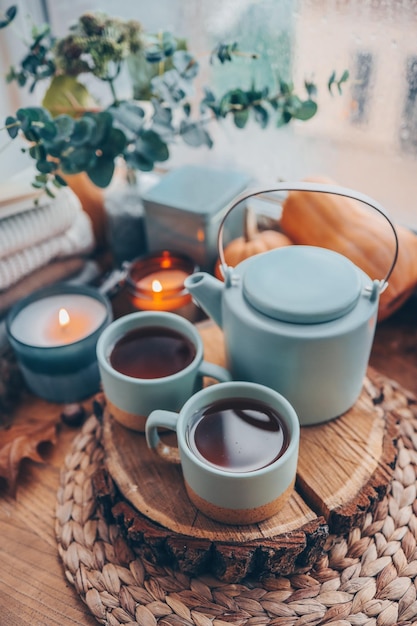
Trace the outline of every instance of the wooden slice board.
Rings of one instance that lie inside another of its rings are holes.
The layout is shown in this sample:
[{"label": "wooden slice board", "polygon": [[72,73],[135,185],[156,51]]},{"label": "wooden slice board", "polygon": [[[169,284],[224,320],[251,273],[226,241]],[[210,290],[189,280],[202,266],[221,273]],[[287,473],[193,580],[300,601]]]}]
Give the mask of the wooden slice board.
[{"label": "wooden slice board", "polygon": [[[244,526],[230,526],[210,520],[197,510],[189,500],[185,490],[180,467],[172,466],[147,449],[144,435],[128,430],[117,422],[105,410],[104,417],[103,440],[107,471],[117,487],[117,496],[104,476],[95,478],[97,495],[103,502],[112,491],[112,514],[125,529],[133,547],[148,558],[178,566],[184,572],[195,575],[208,570],[224,580],[235,582],[247,575],[288,574],[311,566],[320,555],[328,532],[341,534],[360,524],[386,492],[395,465],[397,422],[378,405],[379,388],[367,377],[359,401],[344,415],[328,423],[301,429],[300,449],[296,487],[288,502],[280,513],[261,523]],[[211,323],[202,323],[199,328],[205,347],[205,359],[225,365],[223,333]],[[171,440],[175,435],[165,434]]]}]

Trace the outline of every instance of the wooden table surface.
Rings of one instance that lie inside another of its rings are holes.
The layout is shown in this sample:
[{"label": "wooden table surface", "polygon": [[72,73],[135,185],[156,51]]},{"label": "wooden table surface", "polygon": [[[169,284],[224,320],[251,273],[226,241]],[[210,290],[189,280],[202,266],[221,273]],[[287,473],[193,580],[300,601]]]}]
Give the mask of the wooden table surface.
[{"label": "wooden table surface", "polygon": [[[66,580],[63,567],[58,556],[54,527],[54,512],[60,472],[65,457],[78,430],[62,426],[60,430],[57,444],[52,448],[45,465],[26,462],[20,477],[16,500],[0,492],[0,626],[93,626],[97,623],[74,589]],[[370,364],[384,374],[396,380],[409,390],[417,393],[417,297],[413,297],[396,315],[378,325]],[[30,398],[20,404],[13,417],[15,422],[21,422],[30,415],[59,415],[61,407]]]}]

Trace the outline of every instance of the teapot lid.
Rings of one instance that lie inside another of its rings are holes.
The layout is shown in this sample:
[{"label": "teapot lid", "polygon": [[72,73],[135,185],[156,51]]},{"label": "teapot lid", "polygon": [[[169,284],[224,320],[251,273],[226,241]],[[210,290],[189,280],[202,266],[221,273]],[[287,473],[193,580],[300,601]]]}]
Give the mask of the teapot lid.
[{"label": "teapot lid", "polygon": [[243,275],[243,292],[246,299],[259,312],[280,321],[304,324],[326,322],[342,317],[354,308],[360,296],[361,290],[360,272],[351,261],[339,253],[329,250],[311,246],[294,245],[289,247],[278,248],[249,259]]}]

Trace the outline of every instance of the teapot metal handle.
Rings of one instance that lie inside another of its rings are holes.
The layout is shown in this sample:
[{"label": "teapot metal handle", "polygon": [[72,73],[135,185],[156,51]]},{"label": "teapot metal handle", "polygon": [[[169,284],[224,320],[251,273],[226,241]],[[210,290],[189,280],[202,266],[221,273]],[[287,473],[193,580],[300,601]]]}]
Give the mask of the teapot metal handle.
[{"label": "teapot metal handle", "polygon": [[380,292],[384,291],[388,285],[388,281],[396,264],[398,256],[399,245],[397,232],[395,226],[382,206],[372,198],[366,195],[348,188],[328,184],[312,183],[307,182],[297,183],[284,183],[276,183],[273,187],[267,188],[258,188],[244,191],[227,205],[218,232],[218,247],[221,271],[225,277],[228,275],[228,267],[226,263],[224,255],[223,234],[225,220],[231,211],[241,202],[257,195],[281,191],[307,191],[331,194],[347,197],[360,201],[374,209],[386,219],[393,232],[395,243],[395,250],[393,259],[387,273],[383,279],[379,281],[380,285]]}]

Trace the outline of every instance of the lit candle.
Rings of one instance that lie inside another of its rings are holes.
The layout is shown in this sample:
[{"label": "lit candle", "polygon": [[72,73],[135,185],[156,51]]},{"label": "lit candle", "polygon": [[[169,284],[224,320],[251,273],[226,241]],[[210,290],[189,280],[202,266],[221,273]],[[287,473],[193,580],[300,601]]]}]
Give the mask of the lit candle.
[{"label": "lit candle", "polygon": [[193,261],[186,256],[167,251],[163,251],[135,259],[129,270],[126,282],[133,303],[136,308],[142,310],[152,310],[175,311],[191,303],[191,296],[184,286],[185,279],[197,270]]},{"label": "lit candle", "polygon": [[12,322],[10,328],[12,334],[15,339],[27,345],[42,347],[53,347],[73,343],[82,339],[94,332],[105,320],[107,313],[107,309],[104,303],[89,295],[77,293],[64,293],[55,295],[47,295],[29,303],[17,313]]},{"label": "lit candle", "polygon": [[112,319],[111,307],[107,298],[91,287],[62,284],[36,292],[13,307],[9,314],[6,325],[9,340],[15,351],[21,370],[30,389],[37,395],[45,399],[56,402],[75,402],[87,397],[98,391],[100,382],[96,356],[96,344],[99,336]]}]

